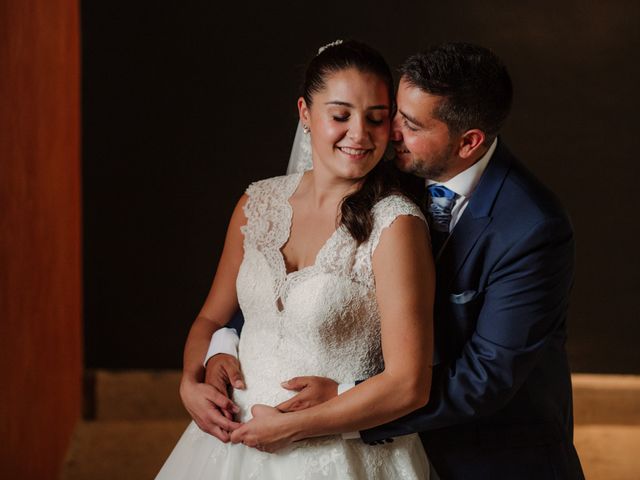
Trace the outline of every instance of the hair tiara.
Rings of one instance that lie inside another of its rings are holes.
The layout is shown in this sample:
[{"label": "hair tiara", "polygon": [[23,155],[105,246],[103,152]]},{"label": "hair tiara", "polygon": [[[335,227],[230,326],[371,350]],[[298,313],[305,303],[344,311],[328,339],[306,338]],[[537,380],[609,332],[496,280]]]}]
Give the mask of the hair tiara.
[{"label": "hair tiara", "polygon": [[343,41],[342,39],[338,39],[321,47],[318,49],[318,55],[325,51],[326,49],[339,45],[343,43]]}]

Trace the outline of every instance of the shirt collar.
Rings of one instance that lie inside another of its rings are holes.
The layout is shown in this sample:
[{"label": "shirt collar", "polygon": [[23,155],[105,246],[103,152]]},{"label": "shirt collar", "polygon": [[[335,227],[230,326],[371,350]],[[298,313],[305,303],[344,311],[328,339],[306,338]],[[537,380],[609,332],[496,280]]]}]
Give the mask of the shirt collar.
[{"label": "shirt collar", "polygon": [[444,186],[463,197],[470,197],[479,182],[482,175],[489,161],[496,149],[498,140],[496,137],[487,151],[480,159],[468,168],[454,177],[445,182],[439,182],[428,179],[427,186],[435,184],[439,184]]}]

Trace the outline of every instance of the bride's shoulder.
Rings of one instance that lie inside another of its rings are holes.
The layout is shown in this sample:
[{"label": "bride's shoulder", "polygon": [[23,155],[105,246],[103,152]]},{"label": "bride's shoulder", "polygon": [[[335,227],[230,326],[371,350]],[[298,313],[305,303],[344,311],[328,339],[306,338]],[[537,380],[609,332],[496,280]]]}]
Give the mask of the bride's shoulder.
[{"label": "bride's shoulder", "polygon": [[[368,242],[371,252],[375,250],[383,233],[388,230],[394,230],[396,236],[411,235],[417,224],[424,222],[425,226],[427,222],[420,208],[414,202],[404,195],[398,193],[394,193],[384,197],[377,202],[373,207],[373,228]],[[418,218],[417,222],[395,222],[399,217],[407,217]],[[399,226],[397,228],[389,229],[394,224]]]},{"label": "bride's shoulder", "polygon": [[373,207],[374,218],[377,224],[379,222],[385,223],[387,221],[392,220],[402,215],[406,215],[415,216],[425,220],[425,218],[421,210],[414,202],[404,195],[399,193],[393,193],[379,200]]},{"label": "bride's shoulder", "polygon": [[295,189],[303,173],[292,173],[294,174],[283,175],[264,179],[252,182],[246,190],[246,194],[250,197],[257,195],[266,193],[279,195],[282,194],[286,194],[291,188]]}]

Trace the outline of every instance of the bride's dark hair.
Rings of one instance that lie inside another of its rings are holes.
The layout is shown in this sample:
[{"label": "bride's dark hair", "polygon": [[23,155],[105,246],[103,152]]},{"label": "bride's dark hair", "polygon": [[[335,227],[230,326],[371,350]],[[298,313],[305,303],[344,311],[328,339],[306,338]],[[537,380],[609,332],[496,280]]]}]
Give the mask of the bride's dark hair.
[{"label": "bride's dark hair", "polygon": [[[307,106],[311,107],[314,94],[324,89],[327,77],[340,71],[347,69],[354,68],[361,72],[375,74],[386,84],[388,90],[390,110],[390,116],[395,112],[393,78],[389,67],[381,54],[372,48],[358,41],[349,40],[341,43],[332,43],[311,60],[306,71],[302,94]],[[381,160],[365,177],[361,188],[347,196],[341,201],[341,215],[340,222],[359,243],[366,241],[370,236],[373,225],[372,207],[381,199],[393,193],[401,192],[398,173],[392,163]]]}]

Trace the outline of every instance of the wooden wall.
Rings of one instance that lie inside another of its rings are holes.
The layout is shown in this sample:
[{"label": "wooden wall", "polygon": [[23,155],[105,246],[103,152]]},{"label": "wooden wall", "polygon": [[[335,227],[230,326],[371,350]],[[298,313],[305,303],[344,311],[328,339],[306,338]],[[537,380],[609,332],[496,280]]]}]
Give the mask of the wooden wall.
[{"label": "wooden wall", "polygon": [[76,0],[0,0],[0,479],[51,479],[56,477],[81,408],[82,342],[81,333],[81,228],[79,8]]}]

